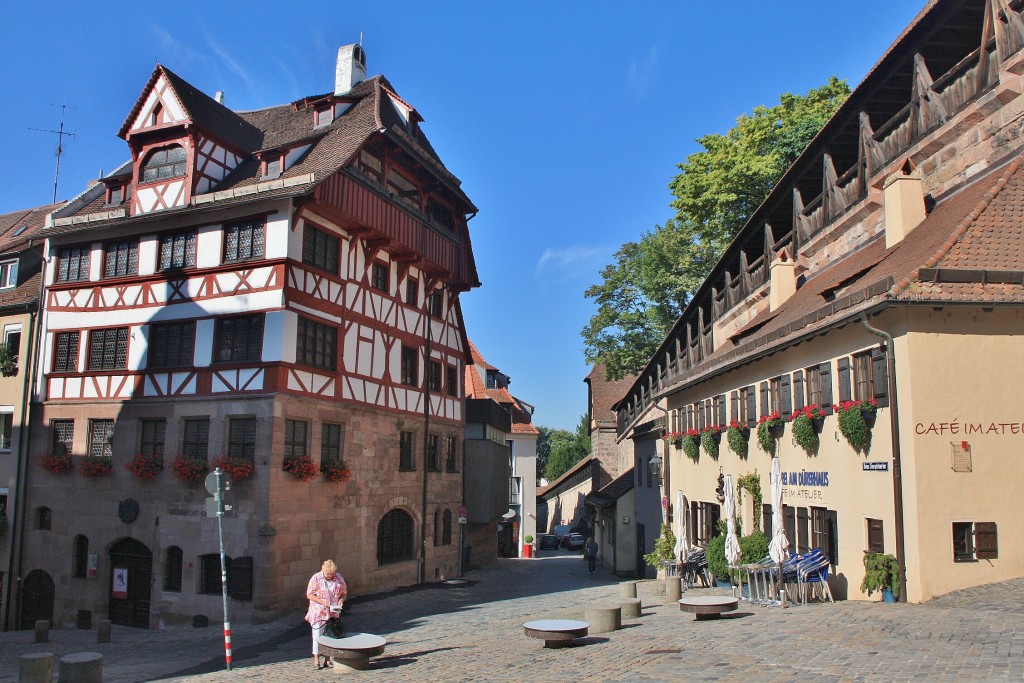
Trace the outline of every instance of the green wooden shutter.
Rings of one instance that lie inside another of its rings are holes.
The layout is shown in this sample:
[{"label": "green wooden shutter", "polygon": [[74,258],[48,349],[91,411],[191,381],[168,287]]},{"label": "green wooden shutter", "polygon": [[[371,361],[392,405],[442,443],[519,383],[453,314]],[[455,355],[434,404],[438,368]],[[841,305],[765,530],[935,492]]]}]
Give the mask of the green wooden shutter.
[{"label": "green wooden shutter", "polygon": [[838,360],[839,392],[839,403],[852,400],[851,383],[851,374],[850,361],[848,357],[843,357]]},{"label": "green wooden shutter", "polygon": [[739,400],[739,396],[737,391],[733,391],[730,393],[731,413],[731,420],[739,420],[740,407]]},{"label": "green wooden shutter", "polygon": [[769,412],[769,387],[767,382],[763,382],[760,384],[761,410],[761,416],[766,416]]},{"label": "green wooden shutter", "polygon": [[881,408],[889,405],[887,370],[887,356],[886,351],[882,348],[875,348],[871,350],[873,397]]},{"label": "green wooden shutter", "polygon": [[783,375],[780,380],[781,397],[780,398],[780,411],[782,419],[788,419],[792,412],[792,400],[791,381],[789,375]]},{"label": "green wooden shutter", "polygon": [[834,567],[838,565],[838,521],[837,512],[832,510],[826,510],[826,548],[827,554],[831,563]]},{"label": "green wooden shutter", "polygon": [[726,406],[726,399],[725,394],[722,394],[717,397],[718,401],[716,421],[719,426],[723,426],[727,425]]},{"label": "green wooden shutter", "polygon": [[819,370],[821,390],[821,403],[820,407],[827,416],[833,414],[833,399],[831,373],[831,365],[828,361],[819,365]]},{"label": "green wooden shutter", "polygon": [[754,385],[747,386],[748,391],[747,396],[747,426],[752,429],[756,424],[757,417],[756,402],[756,395]]},{"label": "green wooden shutter", "polygon": [[793,397],[793,407],[794,411],[800,411],[805,405],[805,393],[803,381],[803,370],[798,370],[793,373],[793,389],[792,393]]}]

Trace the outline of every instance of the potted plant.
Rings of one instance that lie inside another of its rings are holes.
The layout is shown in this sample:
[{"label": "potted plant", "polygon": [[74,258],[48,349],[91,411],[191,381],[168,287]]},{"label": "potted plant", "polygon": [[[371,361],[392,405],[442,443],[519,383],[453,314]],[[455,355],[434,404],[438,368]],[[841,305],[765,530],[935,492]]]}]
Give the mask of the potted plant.
[{"label": "potted plant", "polygon": [[325,481],[333,483],[345,483],[351,478],[352,473],[347,464],[342,459],[328,458],[321,461],[320,472]]},{"label": "potted plant", "polygon": [[834,405],[834,409],[838,417],[838,422],[840,431],[849,444],[857,451],[861,451],[869,444],[871,424],[865,418],[865,414],[870,415],[872,424],[877,404],[873,399],[862,401],[847,401]]},{"label": "potted plant", "polygon": [[791,420],[791,427],[794,439],[799,446],[809,453],[816,451],[819,444],[819,433],[825,417],[824,412],[816,405],[812,404],[793,413]]},{"label": "potted plant", "polygon": [[164,468],[163,459],[161,454],[136,454],[132,460],[124,465],[126,470],[136,477],[143,480],[151,480],[156,478]]},{"label": "potted plant", "polygon": [[94,479],[108,475],[112,470],[112,459],[108,456],[98,456],[88,455],[83,458],[82,467],[82,476],[85,478]]},{"label": "potted plant", "polygon": [[306,482],[316,478],[319,474],[319,469],[310,457],[306,455],[285,458],[283,465],[283,470],[289,473],[295,478],[300,481]]},{"label": "potted plant", "polygon": [[61,454],[44,454],[39,457],[39,463],[42,468],[56,475],[68,475],[73,469],[73,463],[72,456],[66,452]]},{"label": "potted plant", "polygon": [[202,480],[210,469],[206,460],[181,454],[176,456],[172,463],[172,474],[178,479],[186,483],[196,483]]},{"label": "potted plant", "polygon": [[865,553],[863,559],[865,570],[864,578],[861,584],[861,590],[866,592],[870,596],[876,591],[882,592],[884,602],[896,602],[899,598],[899,568],[895,557],[891,554],[873,553]]},{"label": "potted plant", "polygon": [[719,456],[719,447],[721,439],[721,427],[717,426],[710,426],[705,429],[701,435],[701,445],[710,457],[717,460]]},{"label": "potted plant", "polygon": [[524,557],[529,558],[533,557],[534,554],[533,549],[533,545],[534,537],[528,533],[524,538]]},{"label": "potted plant", "polygon": [[243,456],[223,455],[214,463],[214,468],[218,467],[229,476],[232,482],[238,482],[243,481],[251,477],[254,473],[255,467],[253,458]]},{"label": "potted plant", "polygon": [[16,374],[18,370],[18,360],[17,349],[6,343],[0,343],[0,374],[6,377],[12,376]]},{"label": "potted plant", "polygon": [[700,434],[697,430],[691,429],[686,431],[682,438],[682,448],[686,456],[690,459],[695,462],[699,459],[699,454]]},{"label": "potted plant", "polygon": [[730,450],[742,458],[747,457],[748,447],[748,441],[750,432],[749,428],[742,426],[735,420],[729,423],[726,437]]},{"label": "potted plant", "polygon": [[653,551],[643,556],[645,563],[659,571],[663,569],[663,563],[669,561],[675,560],[674,551],[676,540],[675,536],[670,526],[666,524],[661,524],[661,533],[655,542],[655,546]]},{"label": "potted plant", "polygon": [[770,455],[774,451],[775,445],[775,439],[781,436],[781,431],[784,427],[784,423],[778,411],[765,415],[761,416],[757,423],[757,435],[759,448]]}]

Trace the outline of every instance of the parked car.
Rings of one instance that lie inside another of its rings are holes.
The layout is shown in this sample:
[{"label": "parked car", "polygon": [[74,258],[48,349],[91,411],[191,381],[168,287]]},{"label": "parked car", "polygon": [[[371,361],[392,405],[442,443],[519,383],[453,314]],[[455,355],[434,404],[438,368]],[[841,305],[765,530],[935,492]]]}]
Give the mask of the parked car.
[{"label": "parked car", "polygon": [[559,546],[563,545],[565,537],[570,533],[571,527],[568,525],[557,525],[553,528],[553,532],[557,540]]},{"label": "parked car", "polygon": [[578,533],[569,533],[563,540],[563,547],[564,547],[570,550],[582,550],[585,545],[585,539],[583,535]]},{"label": "parked car", "polygon": [[558,540],[554,534],[539,534],[537,541],[537,546],[538,550],[558,550]]}]

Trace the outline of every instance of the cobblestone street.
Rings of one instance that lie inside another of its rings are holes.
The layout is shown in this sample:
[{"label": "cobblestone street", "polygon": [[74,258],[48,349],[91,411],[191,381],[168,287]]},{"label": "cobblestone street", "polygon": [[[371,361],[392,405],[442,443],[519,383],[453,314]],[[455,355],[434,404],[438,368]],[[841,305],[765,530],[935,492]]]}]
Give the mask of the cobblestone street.
[{"label": "cobblestone street", "polygon": [[[740,610],[717,621],[697,622],[653,592],[656,581],[641,582],[638,590],[644,606],[641,618],[624,621],[623,630],[584,638],[573,648],[549,650],[523,635],[522,622],[540,618],[582,618],[585,606],[617,603],[617,579],[604,571],[590,576],[578,554],[559,553],[532,560],[503,560],[494,568],[470,572],[463,586],[413,590],[355,600],[346,619],[347,630],[380,634],[388,639],[386,654],[374,660],[370,671],[353,674],[358,679],[388,681],[661,681],[668,680],[733,681],[1021,681],[1024,671],[1024,579],[955,593],[920,606],[849,602],[782,609],[740,605]],[[237,626],[234,633],[235,662],[233,672],[223,671],[223,650],[218,627],[153,631],[114,627],[112,644],[96,645],[94,631],[52,631],[50,644],[31,645],[32,632],[1,633],[0,682],[16,681],[19,654],[47,650],[59,655],[87,650],[105,654],[104,681],[183,681],[211,683],[234,681],[314,681],[335,679],[332,670],[314,671],[311,665],[309,627],[302,621],[303,599],[297,595],[295,615],[270,624]]]}]

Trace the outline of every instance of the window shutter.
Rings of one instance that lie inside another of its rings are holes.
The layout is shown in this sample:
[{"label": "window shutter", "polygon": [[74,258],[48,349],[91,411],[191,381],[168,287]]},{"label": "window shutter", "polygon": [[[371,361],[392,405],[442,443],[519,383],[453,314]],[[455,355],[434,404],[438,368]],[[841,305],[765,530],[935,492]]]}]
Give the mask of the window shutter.
[{"label": "window shutter", "polygon": [[793,373],[793,407],[794,411],[800,411],[805,405],[804,399],[805,395],[803,380],[803,370],[798,370]]},{"label": "window shutter", "polygon": [[738,421],[740,413],[739,396],[737,391],[733,391],[730,393],[731,411],[731,418]]},{"label": "window shutter", "polygon": [[772,516],[773,512],[771,504],[762,504],[762,533],[763,533],[770,538],[773,532],[772,525]]},{"label": "window shutter", "polygon": [[684,416],[685,416],[684,420],[685,424],[685,430],[691,429],[691,416],[692,410],[691,406],[687,405],[683,410]]},{"label": "window shutter", "polygon": [[703,402],[704,410],[704,417],[705,415],[704,424],[705,428],[709,426],[713,423],[713,408],[711,399],[707,399]]},{"label": "window shutter", "polygon": [[757,418],[756,401],[756,395],[754,389],[754,385],[750,385],[747,389],[747,394],[746,398],[747,402],[747,425],[750,429],[755,427]]},{"label": "window shutter", "polygon": [[996,523],[977,522],[974,524],[975,546],[975,557],[978,559],[998,559],[997,527]]},{"label": "window shutter", "polygon": [[809,525],[809,512],[808,508],[801,507],[796,509],[797,515],[797,552],[802,554],[808,552],[810,548],[809,543],[808,529]]},{"label": "window shutter", "polygon": [[796,509],[790,506],[784,504],[783,509],[784,528],[789,546],[791,552],[797,552],[796,531]]},{"label": "window shutter", "polygon": [[833,567],[838,566],[838,519],[837,512],[832,510],[826,510],[827,555]]},{"label": "window shutter", "polygon": [[826,415],[831,415],[833,412],[833,400],[831,376],[831,364],[827,362],[819,365],[819,369],[821,392],[821,408]]},{"label": "window shutter", "polygon": [[764,416],[769,413],[769,390],[767,381],[760,384],[761,408],[761,415]]},{"label": "window shutter", "polygon": [[843,357],[838,360],[839,390],[839,403],[852,400],[851,385],[851,371],[849,357]]},{"label": "window shutter", "polygon": [[888,391],[887,370],[887,356],[886,351],[882,348],[874,348],[871,352],[872,371],[873,397],[881,408],[889,405]]},{"label": "window shutter", "polygon": [[883,524],[882,520],[874,519],[867,519],[868,533],[868,552],[877,553],[884,553],[884,541]]},{"label": "window shutter", "polygon": [[791,381],[789,375],[782,375],[780,383],[781,391],[780,410],[781,416],[785,419],[791,415],[792,411],[792,400]]},{"label": "window shutter", "polygon": [[726,404],[725,395],[723,394],[718,396],[717,414],[716,418],[718,426],[723,426],[727,424],[726,411]]}]

